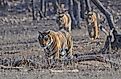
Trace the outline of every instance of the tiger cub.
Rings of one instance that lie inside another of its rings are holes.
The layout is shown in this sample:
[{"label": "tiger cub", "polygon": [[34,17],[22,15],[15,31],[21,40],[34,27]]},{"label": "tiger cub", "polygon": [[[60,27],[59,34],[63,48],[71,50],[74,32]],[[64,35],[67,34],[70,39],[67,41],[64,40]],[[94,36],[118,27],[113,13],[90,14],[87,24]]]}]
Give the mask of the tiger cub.
[{"label": "tiger cub", "polygon": [[59,29],[64,29],[68,32],[71,33],[71,23],[72,21],[69,13],[67,12],[59,12],[57,16],[57,17],[56,21],[59,26]]},{"label": "tiger cub", "polygon": [[88,29],[89,35],[92,40],[99,38],[99,30],[98,17],[96,12],[92,11],[91,11],[87,13],[87,19]]},{"label": "tiger cub", "polygon": [[54,60],[58,60],[63,57],[71,57],[72,59],[72,49],[73,45],[72,38],[70,34],[71,33],[69,33],[63,29],[57,32],[50,30],[42,32],[39,32],[39,36],[38,37],[39,43],[42,48],[44,48],[45,53],[45,57],[46,57],[48,63],[48,59],[50,59],[50,58]]}]

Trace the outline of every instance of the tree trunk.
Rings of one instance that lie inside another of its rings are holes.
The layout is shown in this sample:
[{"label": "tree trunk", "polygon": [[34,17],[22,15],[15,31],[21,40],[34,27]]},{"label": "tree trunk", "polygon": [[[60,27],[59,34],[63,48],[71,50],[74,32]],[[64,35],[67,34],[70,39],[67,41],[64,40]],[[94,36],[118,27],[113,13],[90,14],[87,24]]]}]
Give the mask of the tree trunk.
[{"label": "tree trunk", "polygon": [[90,0],[85,0],[86,8],[87,12],[91,11]]},{"label": "tree trunk", "polygon": [[84,1],[85,0],[80,0],[81,13],[81,17],[84,21],[85,17],[84,18],[85,13],[84,2]]},{"label": "tree trunk", "polygon": [[44,18],[44,15],[42,11],[44,10],[42,10],[43,8],[42,4],[43,0],[40,0],[40,6],[39,15],[40,19]]},{"label": "tree trunk", "polygon": [[77,22],[77,27],[80,28],[80,23],[81,25],[80,21],[81,23],[80,16],[81,18],[80,12],[81,8],[80,10],[80,1],[76,0],[74,0],[76,5],[75,6],[75,11]]},{"label": "tree trunk", "polygon": [[42,11],[44,14],[45,10],[45,0],[42,0]]},{"label": "tree trunk", "polygon": [[43,0],[40,0],[40,10],[43,11],[42,8],[43,10],[43,4],[42,6]]},{"label": "tree trunk", "polygon": [[40,9],[44,16],[46,15],[46,4],[45,0],[41,0],[40,3],[41,4]]},{"label": "tree trunk", "polygon": [[4,6],[4,0],[0,0],[0,6]]},{"label": "tree trunk", "polygon": [[2,6],[2,1],[0,0],[0,6]]},{"label": "tree trunk", "polygon": [[69,5],[69,0],[65,0],[65,7],[66,9],[70,7],[69,6],[68,3]]},{"label": "tree trunk", "polygon": [[32,14],[33,20],[36,20],[35,16],[34,5],[34,1],[33,0],[31,1],[32,5]]},{"label": "tree trunk", "polygon": [[3,6],[5,6],[5,0],[3,0]]},{"label": "tree trunk", "polygon": [[54,14],[58,14],[57,13],[60,8],[59,1],[58,0],[54,0],[52,1],[54,8]]},{"label": "tree trunk", "polygon": [[76,28],[77,22],[74,16],[73,7],[73,0],[69,0],[69,13],[72,19],[72,27],[74,30],[75,26]]}]

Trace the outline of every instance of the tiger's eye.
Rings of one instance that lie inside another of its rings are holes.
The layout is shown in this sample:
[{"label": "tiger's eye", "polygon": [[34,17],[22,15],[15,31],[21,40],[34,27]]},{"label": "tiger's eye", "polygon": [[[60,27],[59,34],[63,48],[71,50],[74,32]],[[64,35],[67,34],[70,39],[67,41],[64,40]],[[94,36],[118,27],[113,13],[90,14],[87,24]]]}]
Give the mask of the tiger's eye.
[{"label": "tiger's eye", "polygon": [[91,20],[91,17],[88,18]]}]

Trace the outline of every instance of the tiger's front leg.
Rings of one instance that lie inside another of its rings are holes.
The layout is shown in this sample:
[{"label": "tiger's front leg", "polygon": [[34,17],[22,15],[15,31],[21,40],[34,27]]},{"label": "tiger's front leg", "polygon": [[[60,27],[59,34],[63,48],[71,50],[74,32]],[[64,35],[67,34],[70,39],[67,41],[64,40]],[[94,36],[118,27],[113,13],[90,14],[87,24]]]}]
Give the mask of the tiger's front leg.
[{"label": "tiger's front leg", "polygon": [[59,65],[59,58],[60,54],[59,56],[59,50],[55,51],[55,53],[52,57],[51,55],[50,65],[50,68],[53,68]]},{"label": "tiger's front leg", "polygon": [[42,68],[49,68],[50,65],[50,61],[48,56],[47,55],[46,53],[44,56],[43,62],[44,60]]},{"label": "tiger's front leg", "polygon": [[95,23],[95,29],[94,27],[95,33],[95,39],[99,38],[99,28],[97,23]]},{"label": "tiger's front leg", "polygon": [[73,42],[71,36],[69,36],[68,40],[67,38],[67,43],[66,56],[64,56],[64,63],[67,63],[64,65],[72,65],[73,61],[73,54],[72,50],[73,46]]}]

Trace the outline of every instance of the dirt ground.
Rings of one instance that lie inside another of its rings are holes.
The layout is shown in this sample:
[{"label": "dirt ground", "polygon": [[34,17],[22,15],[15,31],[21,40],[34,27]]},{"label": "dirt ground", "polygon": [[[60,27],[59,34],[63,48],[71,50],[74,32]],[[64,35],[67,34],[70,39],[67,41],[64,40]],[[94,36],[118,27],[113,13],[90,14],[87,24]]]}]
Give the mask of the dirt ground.
[{"label": "dirt ground", "polygon": [[[18,24],[14,23],[12,24],[9,22],[4,22],[3,24],[3,20],[0,19],[0,65],[11,66],[12,66],[14,61],[22,59],[30,59],[37,63],[38,63],[39,66],[36,68],[32,68],[28,66],[21,66],[24,68],[17,70],[19,69],[5,68],[5,69],[1,67],[0,70],[0,79],[121,79],[121,67],[120,65],[118,69],[115,69],[115,67],[112,67],[111,64],[103,62],[95,61],[84,61],[80,62],[74,67],[71,68],[80,70],[77,72],[67,72],[67,68],[58,68],[64,70],[64,72],[51,72],[51,70],[49,69],[42,69],[41,67],[43,64],[42,60],[44,51],[43,50],[40,46],[38,42],[38,31],[49,30],[49,29],[57,31],[58,29],[58,27],[55,21],[56,20],[50,20],[46,19],[39,21],[32,21],[30,17],[27,21],[21,22]],[[74,41],[73,53],[78,53],[83,54],[97,52],[102,48],[106,39],[106,35],[102,32],[100,30],[100,38],[98,39],[93,41],[89,39],[87,29],[85,26],[81,26],[81,29],[73,29],[72,31],[73,43]],[[113,61],[119,64],[121,64],[121,59],[120,54],[121,56],[121,50],[120,50],[113,55],[115,56],[106,57]],[[120,21],[121,19],[119,19],[116,23],[116,29],[121,33]],[[120,8],[120,6],[116,7],[119,8]],[[0,17],[0,18],[4,18],[5,17]],[[8,17],[8,21],[10,17]],[[116,8],[115,11],[117,11]],[[21,17],[21,15],[18,16]]]}]

